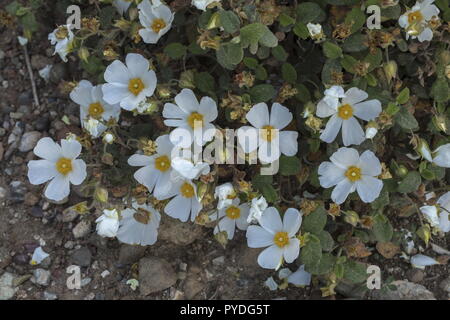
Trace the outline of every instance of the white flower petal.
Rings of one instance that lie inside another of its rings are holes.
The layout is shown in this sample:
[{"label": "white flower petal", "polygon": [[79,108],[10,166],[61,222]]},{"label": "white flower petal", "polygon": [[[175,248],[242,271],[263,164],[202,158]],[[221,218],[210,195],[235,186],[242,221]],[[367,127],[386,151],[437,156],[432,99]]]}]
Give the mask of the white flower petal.
[{"label": "white flower petal", "polygon": [[374,100],[370,100],[359,103],[353,105],[353,111],[355,116],[366,121],[370,121],[376,119],[374,118],[378,117],[382,110],[381,103],[379,100],[373,99]]},{"label": "white flower petal", "polygon": [[290,240],[289,238],[289,244],[285,247],[283,249],[283,254],[284,258],[287,263],[291,263],[298,257],[300,250],[300,243],[299,239],[295,238],[291,238]]},{"label": "white flower petal", "polygon": [[258,257],[257,261],[260,266],[267,269],[276,269],[281,263],[283,254],[283,250],[277,246],[276,245],[272,245],[261,252]]},{"label": "white flower petal", "polygon": [[358,88],[354,87],[352,88],[351,88],[345,92],[345,96],[342,100],[342,104],[349,104],[352,106],[368,98],[368,94],[364,91]]},{"label": "white flower petal", "polygon": [[365,135],[363,130],[358,122],[355,117],[352,117],[347,120],[344,120],[342,126],[342,135],[343,143],[346,147],[353,144],[358,145],[362,143],[365,139]]},{"label": "white flower petal", "polygon": [[225,231],[227,232],[227,236],[229,240],[233,239],[235,230],[235,225],[236,227],[235,221],[226,217],[219,221],[218,226],[215,228],[214,233],[215,235],[216,233]]},{"label": "white flower petal", "polygon": [[112,104],[116,104],[120,102],[131,94],[129,91],[127,86],[119,84],[115,84],[107,83],[102,85],[102,89],[104,97],[103,98],[107,103]]},{"label": "white flower petal", "polygon": [[35,155],[36,155],[41,158],[55,162],[61,157],[61,147],[50,138],[48,137],[44,137],[46,138],[41,138],[37,143],[33,151]]},{"label": "white flower petal", "polygon": [[338,183],[334,189],[333,190],[331,195],[331,199],[336,203],[338,204],[342,204],[347,198],[353,187],[353,183],[351,182],[347,179],[345,179]]},{"label": "white flower petal", "polygon": [[191,210],[191,199],[186,198],[181,195],[178,195],[175,197],[165,206],[164,211],[165,213],[173,218],[181,220],[182,222],[186,222],[188,220]]},{"label": "white flower petal", "polygon": [[175,101],[179,108],[181,108],[185,113],[190,114],[199,110],[199,103],[194,93],[191,89],[183,89],[179,94],[175,96]]},{"label": "white flower petal", "polygon": [[320,184],[322,187],[327,188],[334,186],[340,182],[341,181],[345,179],[345,175],[346,170],[341,168],[341,167],[336,166],[334,163],[326,161],[328,162],[322,162],[319,167],[318,171]]},{"label": "white flower petal", "polygon": [[280,132],[279,133],[280,149],[281,153],[287,156],[293,156],[297,154],[298,150],[298,141],[297,143],[298,136],[298,132],[296,131],[282,131]]},{"label": "white flower petal", "polygon": [[290,112],[288,108],[278,103],[273,103],[270,114],[270,125],[277,129],[281,130],[282,129],[289,125],[290,122],[292,121],[293,117],[292,113]]},{"label": "white flower petal", "polygon": [[128,164],[131,166],[144,166],[153,165],[154,163],[154,158],[153,156],[149,156],[138,154],[133,154],[128,160]]},{"label": "white flower petal", "polygon": [[288,208],[285,213],[283,219],[283,230],[288,233],[289,237],[294,237],[295,235],[298,231],[301,225],[302,221],[302,214],[296,209],[292,208]]},{"label": "white flower petal", "polygon": [[242,148],[245,153],[249,153],[255,151],[258,147],[258,143],[259,139],[258,134],[258,130],[253,127],[249,126],[241,126],[237,131],[237,139],[239,144]]},{"label": "white flower petal", "polygon": [[150,166],[146,166],[138,170],[134,173],[134,177],[138,182],[146,187],[150,191],[148,192],[152,192],[155,185],[160,175],[160,171],[157,170]]},{"label": "white flower petal", "polygon": [[45,182],[55,177],[58,173],[55,166],[55,163],[47,160],[33,160],[28,162],[28,178],[31,184],[37,185]]},{"label": "white flower petal", "polygon": [[437,148],[434,152],[434,154],[433,163],[438,166],[446,168],[450,168],[450,144],[446,144]]},{"label": "white flower petal", "polygon": [[93,101],[92,102],[91,92],[93,88],[93,86],[90,81],[85,80],[81,80],[77,87],[72,90],[70,94],[70,98],[76,103],[82,106],[89,106]]},{"label": "white flower petal", "polygon": [[58,174],[53,179],[47,186],[44,193],[45,197],[51,200],[58,201],[60,201],[67,197],[70,193],[70,186],[69,177]]},{"label": "white flower petal", "polygon": [[274,235],[263,228],[259,226],[251,225],[250,225],[247,230],[246,234],[248,246],[251,248],[257,248],[266,247],[271,245],[274,243],[273,238],[274,240]]},{"label": "white flower petal", "polygon": [[358,164],[359,160],[359,154],[357,150],[352,148],[341,147],[341,148],[336,151],[330,158],[331,162],[332,162],[337,166],[345,170],[346,170],[351,166],[355,166]]},{"label": "white flower petal", "polygon": [[104,78],[106,82],[114,84],[115,83],[120,84],[124,84],[128,85],[128,83],[131,78],[131,76],[125,64],[118,60],[116,60],[110,64],[106,69],[104,74]]},{"label": "white flower petal", "polygon": [[61,141],[61,150],[62,148],[61,155],[64,157],[70,159],[74,159],[78,157],[80,155],[82,147],[80,143],[77,140],[73,139],[69,140],[63,139]]},{"label": "white flower petal", "polygon": [[380,175],[382,171],[381,165],[379,160],[372,151],[368,150],[361,154],[359,161],[359,164],[357,165],[361,170],[362,175],[376,176]]},{"label": "white flower petal", "polygon": [[431,266],[434,265],[439,264],[439,262],[432,258],[428,256],[422,254],[418,254],[412,257],[411,258],[411,263],[414,267],[423,268],[427,266]]},{"label": "white flower petal", "polygon": [[300,286],[309,286],[311,282],[311,274],[305,271],[305,265],[302,265],[297,271],[288,276],[288,282],[295,285]]},{"label": "white flower petal", "polygon": [[140,78],[145,72],[146,74],[149,69],[150,65],[148,60],[142,56],[143,55],[133,53],[129,53],[126,57],[126,65],[128,69],[131,78]]},{"label": "white flower petal", "polygon": [[320,136],[321,140],[328,143],[332,143],[335,139],[339,132],[341,128],[343,120],[336,114],[334,114],[328,121],[325,128]]},{"label": "white flower petal", "polygon": [[430,28],[426,28],[419,34],[418,39],[420,42],[429,41],[431,41],[433,37],[433,32]]},{"label": "white flower petal", "polygon": [[247,114],[246,118],[254,127],[259,129],[266,125],[269,125],[270,122],[269,115],[268,107],[266,103],[259,103],[255,105],[254,105]]},{"label": "white flower petal", "polygon": [[74,159],[76,160],[72,160],[72,171],[68,174],[70,182],[75,185],[79,185],[86,179],[87,173],[86,168],[86,164],[83,160],[79,159]]},{"label": "white flower petal", "polygon": [[356,189],[358,193],[359,196],[363,202],[368,203],[372,202],[379,197],[379,195],[383,187],[383,185],[382,181],[371,176],[367,176],[363,175],[361,179],[357,181],[356,182]]},{"label": "white flower petal", "polygon": [[283,230],[283,224],[279,213],[277,209],[273,207],[268,207],[263,213],[261,218],[259,222],[262,227],[273,234]]},{"label": "white flower petal", "polygon": [[317,107],[316,111],[316,115],[321,118],[326,118],[331,116],[337,112],[337,110],[336,109],[329,106],[323,98],[318,104]]},{"label": "white flower petal", "polygon": [[215,120],[216,119],[218,115],[218,111],[216,102],[211,98],[206,96],[207,97],[204,97],[200,100],[199,111],[204,117],[204,121],[210,122]]}]

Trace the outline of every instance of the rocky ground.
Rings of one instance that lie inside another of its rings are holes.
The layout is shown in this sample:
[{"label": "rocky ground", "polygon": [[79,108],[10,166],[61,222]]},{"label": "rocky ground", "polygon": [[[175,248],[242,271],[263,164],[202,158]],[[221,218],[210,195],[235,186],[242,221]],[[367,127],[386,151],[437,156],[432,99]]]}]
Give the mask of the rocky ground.
[{"label": "rocky ground", "polygon": [[[159,231],[160,236],[156,245],[148,248],[124,245],[114,240],[106,240],[96,235],[92,219],[85,219],[75,214],[63,214],[64,209],[80,201],[77,195],[72,195],[67,203],[60,205],[53,204],[42,199],[42,186],[32,186],[26,178],[28,161],[33,158],[32,150],[39,138],[49,136],[59,139],[64,137],[68,131],[79,131],[78,107],[56,89],[61,80],[80,79],[79,71],[70,64],[61,64],[59,57],[54,57],[45,35],[50,31],[44,29],[28,47],[41,105],[35,108],[23,51],[17,40],[17,34],[11,30],[0,29],[0,299],[83,299],[87,300],[124,299],[321,299],[320,283],[314,282],[312,286],[304,289],[290,287],[284,290],[270,291],[263,283],[272,273],[260,268],[255,261],[260,250],[247,248],[244,234],[240,232],[225,250],[213,239],[211,230],[200,226],[182,223],[165,216]],[[448,275],[448,266],[432,266],[423,271],[411,269],[410,264],[397,259],[388,262],[381,260],[383,278],[392,275],[397,281],[398,292],[372,294],[369,298],[389,298],[448,299],[450,292],[450,279]],[[67,268],[72,265],[79,266],[81,271],[81,289],[70,289],[67,285],[68,276]],[[39,245],[51,255],[40,264],[35,266],[30,264],[31,255]],[[362,298],[350,287],[339,286],[337,298]],[[48,65],[53,65],[48,83],[38,75],[38,71]],[[137,279],[140,285],[133,291],[129,279]],[[446,247],[450,241],[441,243]]]}]

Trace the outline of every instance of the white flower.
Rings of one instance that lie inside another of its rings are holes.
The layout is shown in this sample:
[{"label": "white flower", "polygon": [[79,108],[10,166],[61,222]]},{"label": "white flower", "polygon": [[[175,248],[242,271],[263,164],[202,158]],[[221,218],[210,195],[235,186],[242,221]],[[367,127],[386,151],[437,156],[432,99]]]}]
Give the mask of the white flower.
[{"label": "white flower", "polygon": [[104,78],[108,82],[102,86],[103,98],[109,104],[114,105],[119,103],[122,108],[126,110],[133,110],[144,100],[148,97],[152,96],[155,90],[157,82],[155,71],[149,69],[149,61],[139,54],[130,53],[126,57],[126,65],[118,60],[115,61],[108,66],[104,74]]},{"label": "white flower", "polygon": [[164,211],[166,214],[183,222],[186,222],[189,218],[193,222],[202,208],[202,205],[199,200],[197,196],[197,186],[187,179],[183,179],[180,177],[175,180],[172,190],[166,198],[175,197],[165,206]]},{"label": "white flower", "polygon": [[379,195],[383,186],[382,181],[376,178],[381,172],[381,163],[372,151],[366,151],[360,156],[356,149],[342,147],[335,152],[330,158],[331,162],[322,162],[318,170],[320,185],[325,188],[336,186],[331,194],[331,198],[335,203],[340,204],[344,202],[349,194],[356,190],[362,201],[366,203],[374,201]]},{"label": "white flower", "polygon": [[74,140],[61,140],[61,146],[54,142],[51,138],[46,137],[39,140],[34,150],[34,154],[44,159],[42,160],[33,160],[28,163],[28,176],[30,183],[36,185],[44,183],[51,180],[47,186],[44,193],[47,198],[56,201],[62,200],[70,194],[70,183],[77,185],[81,184],[86,179],[86,165],[84,161],[76,158],[80,155],[82,147],[78,141]]},{"label": "white flower", "polygon": [[[326,95],[317,105],[316,115],[322,118],[331,117],[328,121],[325,128],[320,137],[321,140],[330,143],[334,141],[342,126],[342,138],[345,146],[353,144],[358,145],[365,140],[365,134],[355,116],[363,120],[368,121],[375,119],[381,112],[381,105],[380,101],[375,99],[366,101],[368,94],[364,91],[354,87],[343,93],[343,88],[339,86],[335,86],[325,91]],[[343,99],[339,103],[339,98]]]},{"label": "white flower", "polygon": [[112,144],[115,140],[115,136],[113,134],[109,133],[105,133],[103,137],[103,141],[108,144]]},{"label": "white flower", "polygon": [[122,211],[121,212],[122,219],[120,221],[120,226],[116,236],[121,242],[133,245],[140,245],[144,246],[149,245],[153,245],[157,240],[159,226],[161,217],[159,212],[150,205],[145,204],[139,205],[136,201],[132,201],[132,208],[128,208]]},{"label": "white flower", "polygon": [[42,247],[39,247],[34,250],[30,263],[32,265],[37,265],[41,263],[42,261],[48,257],[49,257],[49,254],[44,251],[43,251]]},{"label": "white flower", "polygon": [[288,282],[297,286],[306,286],[310,285],[311,281],[311,275],[309,272],[305,271],[305,265],[301,265],[298,269],[298,270],[293,273],[288,269],[287,268],[279,270],[279,278],[282,279],[287,279]]},{"label": "white flower", "polygon": [[322,26],[319,24],[314,24],[310,22],[307,24],[307,28],[312,39],[317,40],[318,40],[322,39],[324,35],[323,36]]},{"label": "white flower", "polygon": [[398,21],[400,26],[406,29],[406,40],[411,36],[412,40],[417,38],[420,42],[426,41],[430,41],[433,36],[433,32],[429,26],[429,21],[434,17],[438,17],[440,10],[433,4],[434,0],[425,0],[421,2],[417,1],[415,5],[401,16]]},{"label": "white flower", "polygon": [[100,217],[97,218],[95,222],[97,223],[96,230],[98,234],[99,235],[103,237],[116,237],[117,233],[119,229],[119,214],[117,210],[115,209],[109,210],[105,209]]},{"label": "white flower", "polygon": [[[90,132],[93,137],[96,138],[107,129],[106,123],[110,120],[113,119],[117,121],[119,120],[121,110],[118,104],[112,105],[106,102],[103,98],[102,86],[93,86],[90,81],[82,80],[78,85],[70,94],[70,98],[76,103],[80,105],[80,118],[82,126],[83,127]],[[99,120],[103,121],[102,124]]]},{"label": "white flower", "polygon": [[217,208],[219,210],[224,208],[232,204],[233,200],[236,196],[236,193],[232,184],[230,183],[225,183],[215,188],[214,199],[218,199],[218,203]]},{"label": "white flower", "polygon": [[267,278],[265,282],[264,281],[265,286],[269,288],[269,290],[274,291],[278,289],[278,285],[273,278],[274,277],[271,277]]},{"label": "white flower", "polygon": [[218,112],[216,103],[211,97],[203,97],[199,103],[193,91],[189,89],[183,89],[175,98],[175,104],[171,103],[165,103],[163,111],[163,117],[167,119],[164,121],[165,125],[171,127],[177,127],[170,134],[170,139],[174,145],[184,148],[190,147],[194,141],[200,146],[204,146],[207,142],[212,140],[215,134],[215,127],[210,123],[217,118]]},{"label": "white flower", "polygon": [[450,168],[450,144],[446,144],[437,148],[433,153],[433,160],[432,162],[439,167]]},{"label": "white flower", "polygon": [[144,0],[138,5],[140,22],[144,28],[139,30],[139,34],[142,38],[145,43],[156,44],[161,37],[170,30],[174,15],[168,6],[160,3],[160,1],[155,1],[151,4],[149,0]]},{"label": "white flower", "polygon": [[240,204],[240,200],[236,197],[237,198],[233,199],[231,204],[223,208],[218,210],[213,216],[217,215],[220,220],[214,230],[214,234],[224,231],[226,231],[229,240],[233,239],[236,227],[242,230],[247,230],[248,225],[247,220],[250,208],[248,203]]},{"label": "white flower", "polygon": [[254,152],[258,147],[258,157],[261,162],[266,163],[271,163],[280,157],[280,152],[287,156],[293,156],[297,153],[298,147],[297,139],[298,135],[298,131],[280,131],[292,122],[293,116],[289,109],[278,103],[273,103],[270,114],[266,103],[258,103],[252,107],[245,117],[253,127],[249,126],[243,126],[237,130],[237,135],[238,141],[244,152],[249,153]]},{"label": "white flower", "polygon": [[211,3],[216,2],[220,2],[220,0],[192,0],[192,5],[196,7],[197,9],[201,10],[206,11],[207,8]]},{"label": "white flower", "polygon": [[21,46],[24,46],[28,44],[28,39],[24,37],[20,36],[18,36],[18,40]]},{"label": "white flower", "polygon": [[289,208],[285,213],[282,221],[279,212],[273,207],[268,207],[265,211],[259,222],[261,226],[256,226],[252,225],[248,227],[247,234],[247,240],[249,248],[255,248],[268,247],[259,254],[258,259],[258,263],[261,267],[269,269],[278,269],[284,260],[289,263],[293,262],[298,257],[300,250],[300,241],[295,237],[301,225],[302,221],[302,215],[297,209]]},{"label": "white flower", "polygon": [[52,45],[56,45],[54,54],[58,53],[61,59],[65,62],[67,62],[67,54],[72,50],[72,44],[74,36],[73,32],[71,30],[71,24],[65,25],[59,27],[47,36]]},{"label": "white flower", "polygon": [[443,195],[437,200],[437,205],[429,206],[424,206],[420,207],[420,210],[424,215],[431,226],[445,233],[450,231],[450,222],[449,218],[450,206],[450,192],[448,192]]},{"label": "white flower", "polygon": [[127,11],[131,4],[133,0],[114,0],[113,3],[113,4],[116,8],[119,13],[120,14],[122,15]]},{"label": "white flower", "polygon": [[426,266],[430,266],[434,265],[439,264],[439,262],[432,258],[428,256],[420,254],[416,254],[418,255],[412,256],[410,261],[414,268],[425,269]]},{"label": "white flower", "polygon": [[248,218],[247,217],[247,222],[250,223],[255,222],[259,222],[262,216],[263,212],[267,209],[268,205],[266,199],[262,196],[258,198],[253,198],[251,202],[251,205]]},{"label": "white flower", "polygon": [[138,166],[142,167],[134,173],[134,178],[141,184],[147,187],[148,191],[153,193],[157,199],[161,199],[169,193],[173,186],[173,181],[172,183],[174,173],[171,164],[171,154],[173,146],[169,139],[169,135],[162,135],[156,139],[157,149],[155,154],[151,156],[136,154],[132,155],[128,160],[128,164],[132,166]]},{"label": "white flower", "polygon": [[441,231],[445,232],[449,232],[450,230],[450,222],[449,218],[450,210],[450,192],[447,192],[438,199],[437,203],[440,207],[440,211],[439,214],[440,220],[439,227]]},{"label": "white flower", "polygon": [[44,68],[40,69],[38,73],[39,73],[40,77],[44,79],[47,83],[48,82],[50,77],[50,73],[53,67],[53,65],[46,65]]}]

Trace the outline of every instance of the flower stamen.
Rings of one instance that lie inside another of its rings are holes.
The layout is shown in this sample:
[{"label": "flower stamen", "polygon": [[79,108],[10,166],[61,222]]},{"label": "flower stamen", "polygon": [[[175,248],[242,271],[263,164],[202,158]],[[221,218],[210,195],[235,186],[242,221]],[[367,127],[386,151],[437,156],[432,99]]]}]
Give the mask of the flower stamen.
[{"label": "flower stamen", "polygon": [[136,96],[137,96],[144,90],[145,86],[143,82],[140,78],[134,78],[129,81],[128,90]]},{"label": "flower stamen", "polygon": [[240,208],[239,208],[235,206],[231,206],[227,208],[225,212],[226,212],[226,216],[230,219],[234,220],[240,218],[241,215]]},{"label": "flower stamen", "polygon": [[60,158],[56,163],[56,168],[58,172],[64,175],[66,175],[72,171],[72,160],[67,158]]},{"label": "flower stamen", "polygon": [[165,172],[170,169],[171,166],[169,158],[165,155],[164,155],[155,159],[155,168],[160,171],[163,172]]},{"label": "flower stamen", "polygon": [[280,248],[282,248],[289,244],[289,237],[287,232],[283,232],[283,231],[281,232],[277,232],[275,235],[273,240],[276,245]]},{"label": "flower stamen", "polygon": [[158,19],[154,19],[152,23],[151,28],[154,31],[152,32],[158,33],[163,29],[166,27],[166,23],[163,19],[157,18]]},{"label": "flower stamen", "polygon": [[344,120],[347,120],[353,116],[353,110],[352,106],[348,104],[344,104],[338,108],[338,116]]},{"label": "flower stamen", "polygon": [[350,166],[345,173],[345,175],[352,183],[361,179],[361,169],[357,167],[353,166]]}]

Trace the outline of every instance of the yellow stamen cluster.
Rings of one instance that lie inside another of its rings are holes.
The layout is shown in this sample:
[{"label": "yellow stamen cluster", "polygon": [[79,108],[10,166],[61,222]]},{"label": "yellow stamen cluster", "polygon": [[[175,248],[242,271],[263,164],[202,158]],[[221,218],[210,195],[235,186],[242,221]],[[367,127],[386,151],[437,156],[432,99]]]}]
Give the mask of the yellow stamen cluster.
[{"label": "yellow stamen cluster", "polygon": [[104,111],[103,105],[98,102],[97,102],[89,105],[88,109],[88,113],[92,118],[96,119],[100,118]]},{"label": "yellow stamen cluster", "polygon": [[58,172],[64,175],[66,175],[72,171],[72,160],[67,158],[60,158],[56,163],[56,168]]},{"label": "yellow stamen cluster", "polygon": [[158,33],[163,29],[166,27],[166,23],[163,19],[157,18],[158,19],[154,19],[152,23],[151,28],[154,31],[152,32]]},{"label": "yellow stamen cluster", "polygon": [[171,165],[169,158],[165,155],[164,155],[155,159],[155,168],[160,171],[163,172],[165,172],[170,169]]},{"label": "yellow stamen cluster", "polygon": [[203,121],[204,117],[202,114],[195,112],[193,112],[188,116],[187,121],[189,125],[192,129],[203,127]]},{"label": "yellow stamen cluster", "polygon": [[181,195],[186,198],[191,198],[195,195],[195,191],[193,186],[190,184],[186,182],[181,186],[180,191]]},{"label": "yellow stamen cluster", "polygon": [[280,248],[282,248],[289,244],[289,237],[287,232],[281,231],[283,232],[277,232],[275,235],[273,240],[276,245]]},{"label": "yellow stamen cluster", "polygon": [[353,107],[348,104],[347,104],[340,106],[338,109],[338,116],[344,120],[347,120],[353,116]]},{"label": "yellow stamen cluster", "polygon": [[145,86],[143,82],[140,78],[134,78],[129,81],[128,90],[136,96],[138,96],[145,88]]},{"label": "yellow stamen cluster", "polygon": [[354,166],[350,166],[345,173],[345,175],[350,181],[355,182],[361,179],[362,174],[360,168]]},{"label": "yellow stamen cluster", "polygon": [[241,214],[240,209],[237,207],[235,206],[231,206],[227,208],[225,212],[227,217],[234,220],[240,218]]},{"label": "yellow stamen cluster", "polygon": [[261,138],[266,141],[270,142],[276,138],[277,136],[277,131],[274,127],[270,125],[265,125],[267,126],[263,126],[261,130]]}]

